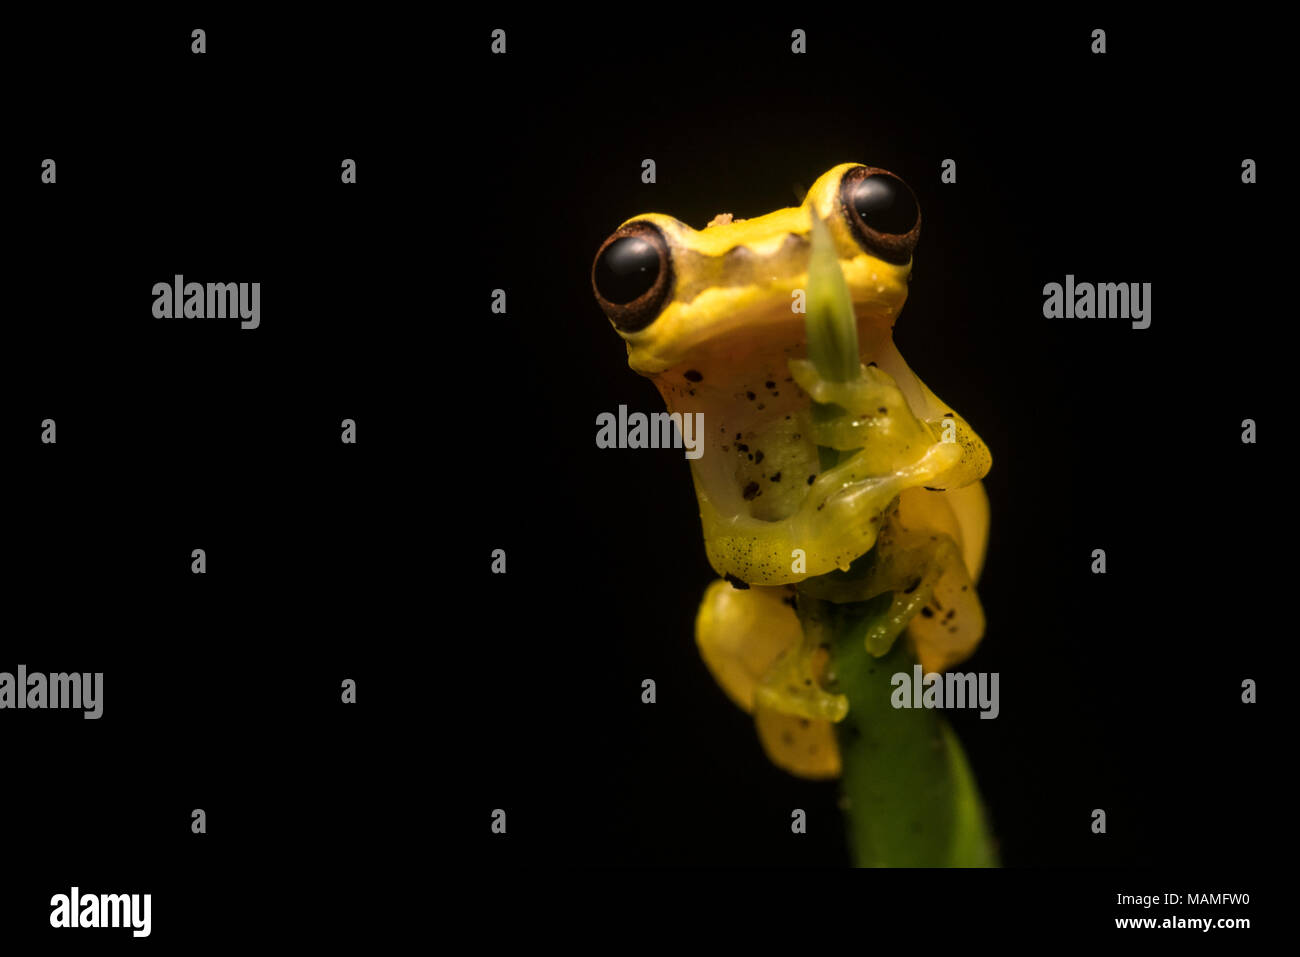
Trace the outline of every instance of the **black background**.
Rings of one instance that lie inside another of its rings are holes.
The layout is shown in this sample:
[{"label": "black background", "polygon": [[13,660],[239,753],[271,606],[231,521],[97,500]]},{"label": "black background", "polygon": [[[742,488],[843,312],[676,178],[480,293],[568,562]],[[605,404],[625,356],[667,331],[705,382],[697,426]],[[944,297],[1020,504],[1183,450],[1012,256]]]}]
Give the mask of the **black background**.
[{"label": "black background", "polygon": [[[404,19],[210,22],[206,57],[189,54],[191,22],[36,24],[19,34],[4,176],[10,251],[3,363],[10,515],[4,669],[105,671],[105,716],[5,711],[4,824],[18,872],[5,926],[48,930],[49,896],[68,889],[153,892],[155,940],[192,940],[319,908],[315,932],[371,934],[404,918],[374,918],[453,866],[846,866],[835,787],[792,779],[764,759],[751,723],[716,687],[695,651],[691,623],[710,571],[682,452],[595,448],[599,412],[661,407],[590,295],[590,260],[605,236],[635,212],[667,212],[698,228],[720,211],[748,218],[788,204],[832,164],[856,160],[895,171],[916,191],[926,220],[895,341],[919,377],[971,422],[993,451],[991,549],[980,587],[989,631],[965,669],[1001,673],[1001,717],[950,714],[984,794],[1005,866],[1027,868],[1161,868],[1154,888],[1104,870],[1088,887],[1086,918],[1106,923],[1115,891],[1251,889],[1278,823],[1280,647],[1288,635],[1282,522],[1290,518],[1274,452],[1283,439],[1281,263],[1277,83],[1267,26],[1144,25],[1113,16],[965,20],[853,10],[685,19],[638,7],[589,19],[448,18],[422,31]],[[193,281],[262,281],[262,325],[151,319],[151,286],[178,273]],[[1085,282],[1152,282],[1153,324],[1042,318],[1042,286],[1070,273]],[[225,888],[235,914],[216,921],[201,893]],[[58,419],[58,446],[39,444],[39,420]],[[342,417],[357,418],[359,445],[337,441]],[[358,160],[358,186],[338,183],[342,157]],[[1260,681],[1260,704],[1240,704],[1242,678]],[[207,548],[208,575],[189,574],[191,548]],[[338,703],[342,678],[358,679],[359,704]],[[791,28],[808,30],[809,54],[789,53]],[[59,159],[57,186],[39,184],[44,157]],[[491,549],[507,549],[509,574],[489,574]],[[207,809],[209,834],[190,834],[191,808]],[[809,834],[789,833],[793,807],[809,811]],[[1242,158],[1259,162],[1260,184],[1240,184]],[[489,833],[491,809],[508,810],[509,834]],[[1108,29],[1108,54],[1088,52],[1093,27]],[[1244,417],[1258,420],[1260,445],[1239,442]],[[508,55],[489,54],[494,27],[508,30]],[[507,289],[508,315],[489,312],[492,289]],[[1096,547],[1107,549],[1108,575],[1088,571]],[[657,680],[658,704],[640,704],[644,677]],[[1108,811],[1108,834],[1089,831],[1095,807]],[[947,157],[958,160],[958,184],[938,181]],[[658,183],[641,184],[642,159],[656,160]]]},{"label": "black background", "polygon": [[[8,37],[24,56],[9,67],[14,110],[6,138],[7,303],[3,357],[7,457],[6,622],[0,670],[103,672],[104,715],[97,721],[66,711],[3,711],[6,897],[0,904],[0,928],[16,936],[40,932],[62,946],[176,946],[245,940],[264,930],[315,937],[383,933],[376,915],[398,886],[420,819],[421,779],[428,766],[416,729],[428,710],[430,552],[423,457],[431,446],[420,416],[431,310],[415,193],[423,169],[406,119],[416,104],[411,72],[381,71],[385,25],[352,29],[190,19],[26,24]],[[237,320],[154,320],[152,286],[178,274],[197,282],[262,282],[261,327],[244,331]],[[135,941],[127,931],[50,931],[48,898],[77,884],[84,893],[152,892],[152,937]],[[192,26],[208,28],[208,55],[190,54]],[[40,161],[57,159],[57,185],[39,183]],[[343,158],[357,160],[358,185],[340,184]],[[57,420],[57,445],[40,444],[40,421]],[[357,421],[357,445],[341,444],[341,419]],[[191,574],[191,549],[206,549],[207,574]],[[206,810],[208,834],[191,834],[192,809]],[[341,704],[342,680],[357,681],[357,705]]]}]

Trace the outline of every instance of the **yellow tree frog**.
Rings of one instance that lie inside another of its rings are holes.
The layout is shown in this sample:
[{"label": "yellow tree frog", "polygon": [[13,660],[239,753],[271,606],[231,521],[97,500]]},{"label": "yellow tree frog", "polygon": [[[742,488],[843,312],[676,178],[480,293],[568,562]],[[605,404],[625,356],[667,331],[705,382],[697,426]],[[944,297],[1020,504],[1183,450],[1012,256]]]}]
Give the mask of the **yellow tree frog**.
[{"label": "yellow tree frog", "polygon": [[[795,585],[832,602],[854,602],[891,594],[889,609],[863,636],[868,652],[881,656],[904,631],[926,671],[944,670],[969,655],[984,634],[984,616],[973,586],[983,562],[989,523],[988,503],[980,481],[991,465],[990,452],[974,431],[912,372],[894,345],[891,331],[905,301],[922,216],[913,192],[901,179],[882,169],[847,162],[819,176],[801,205],[743,221],[722,213],[700,231],[662,213],[637,215],[624,222],[600,247],[591,270],[596,299],[626,345],[629,366],[653,381],[671,413],[704,413],[704,454],[690,462],[709,562],[721,578],[707,589],[696,620],[696,639],[706,665],[734,702],[754,715],[762,746],[777,765],[806,778],[835,777],[842,769],[832,724],[845,718],[847,700],[829,689],[828,654],[815,622],[801,622],[795,611]],[[817,241],[833,256],[848,292],[856,328],[858,367],[829,379],[810,354],[805,312]],[[874,560],[861,572],[852,563],[874,549]]]}]

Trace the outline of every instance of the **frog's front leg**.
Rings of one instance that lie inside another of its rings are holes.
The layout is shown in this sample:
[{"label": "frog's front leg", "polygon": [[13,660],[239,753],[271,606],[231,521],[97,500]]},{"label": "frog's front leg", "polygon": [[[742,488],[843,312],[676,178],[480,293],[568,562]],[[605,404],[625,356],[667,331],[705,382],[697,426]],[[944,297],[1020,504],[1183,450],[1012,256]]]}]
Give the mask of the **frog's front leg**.
[{"label": "frog's front leg", "polygon": [[816,446],[848,452],[842,461],[817,475],[795,513],[775,522],[756,518],[738,502],[715,502],[697,473],[696,484],[710,563],[722,575],[765,586],[792,583],[849,567],[854,560],[872,549],[884,525],[886,509],[904,492],[919,487],[940,489],[957,488],[977,481],[987,470],[991,458],[985,445],[963,420],[949,414],[931,423],[917,418],[892,378],[879,369],[864,366],[853,382],[832,383],[821,380],[809,362],[791,361],[795,381],[831,416],[805,417],[803,426]]}]

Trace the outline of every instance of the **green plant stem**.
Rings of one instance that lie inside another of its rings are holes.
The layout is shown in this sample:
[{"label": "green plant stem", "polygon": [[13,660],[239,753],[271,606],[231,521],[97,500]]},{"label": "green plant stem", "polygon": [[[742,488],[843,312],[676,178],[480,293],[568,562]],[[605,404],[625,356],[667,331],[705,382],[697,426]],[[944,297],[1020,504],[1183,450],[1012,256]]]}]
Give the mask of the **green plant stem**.
[{"label": "green plant stem", "polygon": [[[976,785],[960,743],[940,714],[927,708],[895,708],[894,674],[906,674],[912,692],[916,660],[905,637],[900,637],[883,657],[873,657],[866,649],[865,634],[870,624],[888,610],[893,594],[885,593],[867,601],[837,604],[812,597],[801,588],[796,605],[805,633],[830,646],[833,689],[849,698],[848,714],[836,727],[843,769],[842,788],[852,854],[857,866],[997,866],[996,854]],[[823,379],[848,382],[861,374],[856,325],[852,304],[826,227],[813,211],[807,325],[809,355]],[[825,471],[853,453],[818,447],[820,466]],[[848,571],[829,575],[859,576],[875,559],[874,550],[859,558]],[[829,419],[844,411],[836,406],[813,403],[814,420]]]},{"label": "green plant stem", "polygon": [[907,701],[910,705],[916,660],[903,637],[879,659],[867,652],[863,636],[870,623],[887,610],[892,595],[886,594],[866,602],[835,604],[800,594],[798,601],[801,619],[831,645],[833,689],[849,697],[848,715],[835,727],[843,765],[842,787],[852,855],[857,866],[996,866],[996,855],[976,786],[962,747],[939,711],[922,708],[894,708],[897,690],[892,677],[900,673],[908,676]]}]

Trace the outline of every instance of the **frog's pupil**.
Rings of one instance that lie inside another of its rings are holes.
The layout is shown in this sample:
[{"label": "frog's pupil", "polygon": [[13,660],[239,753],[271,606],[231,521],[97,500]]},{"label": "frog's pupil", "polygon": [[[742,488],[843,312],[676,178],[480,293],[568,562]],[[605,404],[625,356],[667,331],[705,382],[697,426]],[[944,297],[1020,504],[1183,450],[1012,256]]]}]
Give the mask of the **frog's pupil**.
[{"label": "frog's pupil", "polygon": [[915,202],[909,190],[889,176],[876,175],[863,178],[853,188],[852,203],[864,223],[872,229],[884,234],[902,235],[911,231],[917,220],[917,210]]},{"label": "frog's pupil", "polygon": [[630,236],[621,238],[609,244],[601,254],[595,266],[595,277],[597,289],[608,302],[621,305],[634,301],[651,289],[657,280],[660,268],[659,252],[653,244],[639,237]]}]

